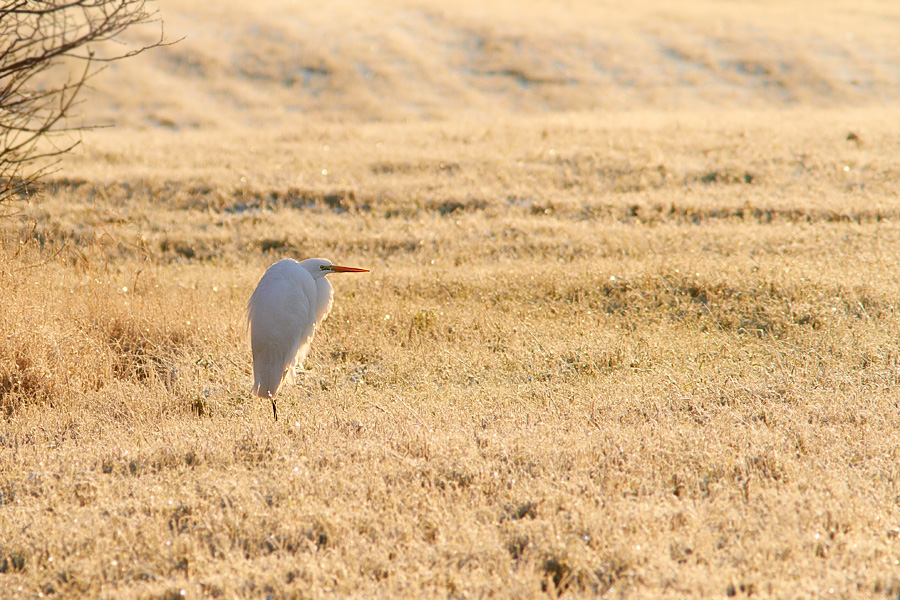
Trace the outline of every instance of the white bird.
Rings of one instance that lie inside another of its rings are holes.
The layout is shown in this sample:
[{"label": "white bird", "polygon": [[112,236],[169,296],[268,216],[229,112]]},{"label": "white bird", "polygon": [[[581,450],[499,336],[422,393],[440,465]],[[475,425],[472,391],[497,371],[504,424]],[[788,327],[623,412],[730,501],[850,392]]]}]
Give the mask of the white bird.
[{"label": "white bird", "polygon": [[246,316],[253,358],[254,376],[253,394],[261,398],[270,398],[274,416],[277,421],[275,397],[286,376],[297,363],[301,365],[307,354],[317,327],[327,316],[333,305],[333,287],[325,276],[332,273],[349,273],[368,272],[367,269],[334,265],[327,259],[313,258],[298,262],[292,259],[283,259],[270,266],[260,280],[247,305]]}]

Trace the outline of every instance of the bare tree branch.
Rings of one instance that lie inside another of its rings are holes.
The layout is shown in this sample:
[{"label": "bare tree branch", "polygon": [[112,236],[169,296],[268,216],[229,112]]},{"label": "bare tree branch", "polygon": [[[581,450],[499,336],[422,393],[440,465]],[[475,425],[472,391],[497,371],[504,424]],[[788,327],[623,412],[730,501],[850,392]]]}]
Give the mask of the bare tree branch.
[{"label": "bare tree branch", "polygon": [[[52,140],[60,135],[90,129],[85,125],[70,126],[67,121],[85,83],[103,69],[103,64],[127,58],[156,47],[168,45],[158,13],[147,9],[147,0],[0,0],[0,204],[11,197],[32,194],[39,180],[52,165],[36,166],[38,162],[65,154],[78,145],[79,141],[56,145]],[[148,45],[113,55],[98,55],[93,45],[112,40],[132,26],[159,23],[159,39]],[[63,82],[41,86],[31,83],[67,59],[84,60],[84,67]],[[42,141],[50,141],[51,149],[38,149]]]}]

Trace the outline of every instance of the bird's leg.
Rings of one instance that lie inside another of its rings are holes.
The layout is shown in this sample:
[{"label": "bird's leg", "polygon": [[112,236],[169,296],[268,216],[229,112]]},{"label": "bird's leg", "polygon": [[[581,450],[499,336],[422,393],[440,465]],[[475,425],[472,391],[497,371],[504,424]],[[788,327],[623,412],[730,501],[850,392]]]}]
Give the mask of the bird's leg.
[{"label": "bird's leg", "polygon": [[275,421],[277,421],[277,417],[276,402],[274,397],[271,398],[271,399],[273,411],[273,416]]}]

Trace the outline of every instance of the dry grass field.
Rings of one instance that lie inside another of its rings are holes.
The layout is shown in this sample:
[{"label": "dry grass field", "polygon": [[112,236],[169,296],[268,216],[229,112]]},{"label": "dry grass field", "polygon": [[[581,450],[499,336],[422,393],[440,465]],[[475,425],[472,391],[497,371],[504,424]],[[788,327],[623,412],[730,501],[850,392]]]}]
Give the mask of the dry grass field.
[{"label": "dry grass field", "polygon": [[[95,81],[84,105],[84,121],[117,124],[88,133],[38,196],[2,207],[0,261],[0,594],[4,598],[440,598],[665,597],[900,598],[900,105],[900,5],[872,0],[816,2],[524,2],[344,1],[329,3],[165,1],[158,4],[174,45],[116,64]],[[279,258],[313,256],[371,269],[367,276],[334,276],[336,307],[314,342],[308,369],[281,393],[277,423],[268,404],[250,397],[251,365],[241,313],[264,268]]]}]

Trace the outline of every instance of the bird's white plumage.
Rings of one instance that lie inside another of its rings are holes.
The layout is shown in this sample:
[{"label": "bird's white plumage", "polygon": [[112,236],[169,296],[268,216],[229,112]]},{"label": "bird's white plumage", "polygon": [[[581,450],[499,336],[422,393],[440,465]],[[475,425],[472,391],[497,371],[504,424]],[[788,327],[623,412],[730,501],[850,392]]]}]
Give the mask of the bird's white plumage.
[{"label": "bird's white plumage", "polygon": [[308,352],[317,327],[327,316],[331,309],[333,298],[333,288],[325,277],[332,262],[322,259],[309,259],[299,262],[292,259],[283,259],[271,265],[262,277],[247,306],[247,317],[254,368],[253,394],[265,398],[274,398],[280,386],[295,364],[302,364]]},{"label": "bird's white plumage", "polygon": [[273,416],[277,419],[275,397],[285,378],[291,373],[293,366],[305,360],[317,328],[330,312],[333,300],[333,288],[325,276],[332,273],[363,273],[366,269],[334,265],[326,259],[316,258],[299,262],[289,259],[278,261],[267,269],[257,286],[248,303],[246,314],[254,365],[254,395],[272,400]]}]

